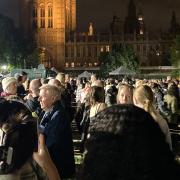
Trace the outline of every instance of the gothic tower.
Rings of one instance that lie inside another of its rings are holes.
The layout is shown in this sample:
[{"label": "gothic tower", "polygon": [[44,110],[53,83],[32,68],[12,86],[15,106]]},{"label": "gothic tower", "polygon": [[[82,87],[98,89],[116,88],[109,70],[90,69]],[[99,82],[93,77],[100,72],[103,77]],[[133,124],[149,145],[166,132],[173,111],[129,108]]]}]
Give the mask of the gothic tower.
[{"label": "gothic tower", "polygon": [[137,23],[138,25],[136,14],[136,7],[133,0],[131,0],[129,1],[128,10],[128,14],[126,18],[125,17],[124,30],[125,34],[132,34],[137,31]]},{"label": "gothic tower", "polygon": [[177,23],[175,11],[173,11],[172,14],[170,27],[169,32],[173,35],[177,35],[175,34],[180,33],[180,25]]},{"label": "gothic tower", "polygon": [[122,34],[123,27],[122,24],[123,24],[119,17],[116,15],[113,16],[113,21],[111,22],[110,27],[111,34],[115,35],[120,34]]},{"label": "gothic tower", "polygon": [[[22,26],[25,26],[30,29],[34,30],[34,35],[38,46],[41,52],[40,56],[41,60],[40,64],[41,63],[45,65],[45,67],[56,67],[56,69],[61,70],[65,67],[65,47],[66,37],[70,32],[75,31],[76,27],[76,0],[28,0],[32,3],[29,3],[29,8],[31,16],[30,21],[31,27],[26,26],[27,25],[23,23],[27,20],[27,17],[24,17],[22,11],[20,11],[22,19]],[[26,0],[20,0],[22,5]]]},{"label": "gothic tower", "polygon": [[138,24],[138,29],[137,34],[141,35],[145,35],[145,23],[143,14],[141,9],[140,8],[137,16]]}]

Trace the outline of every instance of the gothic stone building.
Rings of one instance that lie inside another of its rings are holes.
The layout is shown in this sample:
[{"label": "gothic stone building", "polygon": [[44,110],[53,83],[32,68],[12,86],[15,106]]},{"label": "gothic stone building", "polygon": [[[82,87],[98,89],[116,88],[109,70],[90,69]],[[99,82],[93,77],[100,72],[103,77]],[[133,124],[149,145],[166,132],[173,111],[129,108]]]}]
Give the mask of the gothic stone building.
[{"label": "gothic stone building", "polygon": [[101,52],[106,51],[111,51],[112,45],[115,43],[121,43],[131,45],[139,58],[141,65],[159,65],[163,64],[163,57],[172,43],[171,38],[162,38],[162,34],[151,34],[146,31],[142,10],[140,9],[138,14],[136,14],[136,9],[133,0],[130,0],[128,8],[128,14],[124,23],[116,16],[114,16],[108,33],[95,33],[93,30],[93,25],[91,22],[87,31],[88,32],[82,33],[76,32],[76,0],[20,0],[20,24],[26,36],[33,34],[40,50],[41,63],[45,65],[45,67],[54,67],[59,70],[78,69],[82,70],[85,69],[94,69],[98,68],[100,62],[99,62],[98,58]]}]

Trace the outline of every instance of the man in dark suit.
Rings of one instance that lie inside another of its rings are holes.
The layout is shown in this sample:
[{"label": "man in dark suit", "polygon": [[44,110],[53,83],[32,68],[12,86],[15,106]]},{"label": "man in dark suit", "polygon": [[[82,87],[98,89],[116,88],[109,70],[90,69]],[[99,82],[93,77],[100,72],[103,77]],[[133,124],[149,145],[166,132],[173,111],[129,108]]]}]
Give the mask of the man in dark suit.
[{"label": "man in dark suit", "polygon": [[60,98],[61,96],[59,89],[55,86],[47,84],[48,85],[45,85],[40,88],[40,92],[39,99],[41,107],[43,111],[40,117],[41,121],[39,127],[40,131],[45,135],[45,139],[47,147],[49,151],[50,155],[58,170],[60,175],[63,179],[66,178],[71,178],[74,176],[75,172],[75,168],[74,155],[73,148],[72,135],[70,122],[67,114],[66,111],[61,104]]}]

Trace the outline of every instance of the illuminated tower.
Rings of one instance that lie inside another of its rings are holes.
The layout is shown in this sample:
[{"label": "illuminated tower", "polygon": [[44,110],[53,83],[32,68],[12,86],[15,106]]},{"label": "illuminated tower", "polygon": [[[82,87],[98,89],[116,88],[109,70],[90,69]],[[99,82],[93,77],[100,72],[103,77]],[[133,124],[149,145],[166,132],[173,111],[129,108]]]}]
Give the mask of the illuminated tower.
[{"label": "illuminated tower", "polygon": [[[28,25],[22,23],[22,26],[26,26],[27,28],[32,29],[39,48],[41,51],[41,62],[47,67],[55,67],[59,70],[63,69],[65,65],[65,47],[66,37],[70,32],[75,31],[76,27],[76,0],[30,0],[29,8],[31,16],[30,21],[31,27],[28,27]],[[21,22],[29,21],[27,17],[24,17],[22,11],[20,11],[22,19]],[[28,0],[20,0],[22,5]]]},{"label": "illuminated tower", "polygon": [[90,36],[94,35],[93,24],[91,23],[89,23],[89,27],[88,34]]},{"label": "illuminated tower", "polygon": [[138,29],[137,34],[142,35],[146,34],[145,33],[145,26],[144,17],[141,9],[139,9],[139,12],[137,17],[138,21]]}]

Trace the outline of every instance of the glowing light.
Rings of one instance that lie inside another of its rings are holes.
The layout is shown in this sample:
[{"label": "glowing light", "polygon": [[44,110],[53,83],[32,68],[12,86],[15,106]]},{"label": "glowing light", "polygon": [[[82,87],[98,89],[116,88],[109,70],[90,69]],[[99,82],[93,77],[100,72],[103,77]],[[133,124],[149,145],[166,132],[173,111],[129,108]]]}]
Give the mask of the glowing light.
[{"label": "glowing light", "polygon": [[109,52],[110,50],[110,48],[108,44],[106,47],[106,52]]},{"label": "glowing light", "polygon": [[143,17],[141,16],[139,16],[138,19],[139,21],[143,21]]},{"label": "glowing light", "polygon": [[6,70],[7,69],[7,65],[3,65],[1,68],[4,70]]},{"label": "glowing light", "polygon": [[103,46],[102,45],[100,51],[103,52],[104,50]]},{"label": "glowing light", "polygon": [[140,31],[140,35],[143,35],[144,33],[142,29]]}]

